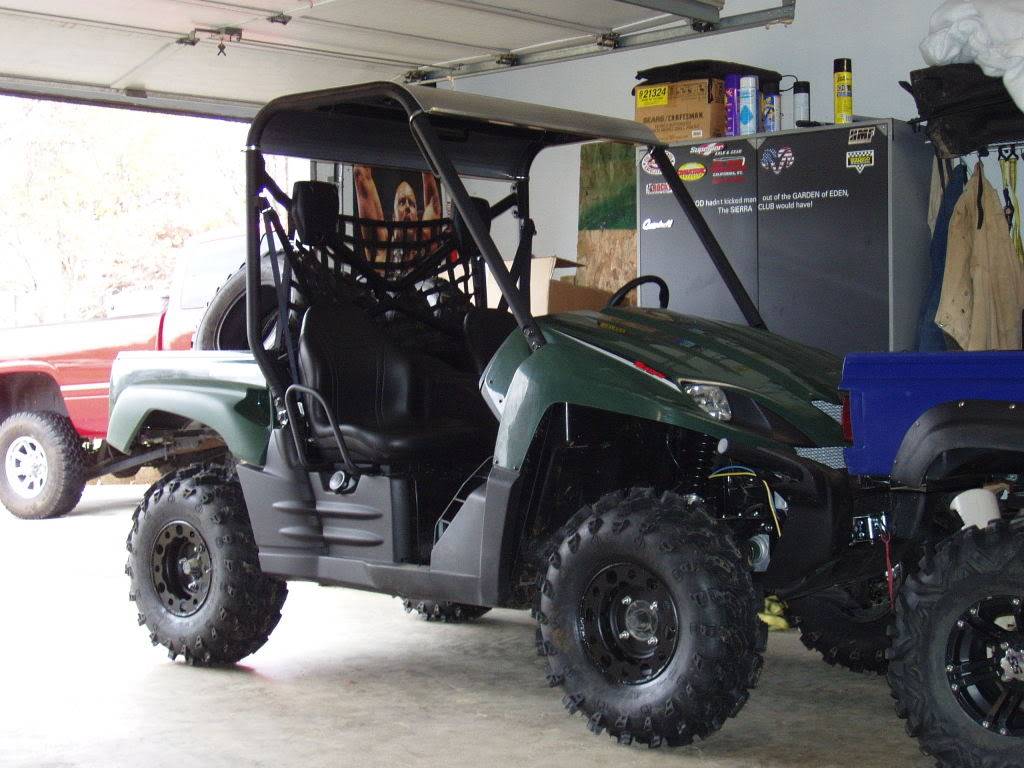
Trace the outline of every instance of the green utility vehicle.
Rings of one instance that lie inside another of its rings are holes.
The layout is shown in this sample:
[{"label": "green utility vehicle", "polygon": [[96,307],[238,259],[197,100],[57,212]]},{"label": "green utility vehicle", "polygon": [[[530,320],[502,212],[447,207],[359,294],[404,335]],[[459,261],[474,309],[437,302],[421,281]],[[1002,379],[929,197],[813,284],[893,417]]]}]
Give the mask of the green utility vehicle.
[{"label": "green utility vehicle", "polygon": [[[766,593],[807,600],[840,584],[879,578],[884,560],[849,550],[853,534],[848,480],[842,468],[838,359],[770,334],[653,133],[636,123],[431,88],[376,83],[278,98],[254,118],[247,145],[247,323],[252,352],[124,353],[114,364],[109,442],[129,452],[178,425],[203,432],[223,446],[223,460],[167,475],[147,492],[128,536],[130,591],[153,642],[197,666],[233,663],[262,647],[279,619],[289,579],[395,594],[430,616],[468,620],[494,607],[533,608],[549,684],[563,688],[565,706],[623,743],[681,745],[714,732],[743,705],[760,672],[766,635],[757,613]],[[730,289],[751,327],[701,320],[668,311],[668,287],[657,277],[641,277],[622,287],[603,310],[534,317],[529,312],[531,245],[529,174],[534,158],[545,148],[601,139],[646,147]],[[312,159],[319,165],[400,168],[435,177],[454,211],[450,218],[370,219],[346,204],[347,191],[331,181],[298,182],[287,195],[267,172],[265,154]],[[489,232],[491,220],[514,215],[520,243],[508,268]],[[466,178],[508,184],[508,195],[492,202],[469,196]],[[639,309],[622,303],[637,288],[661,306]],[[501,291],[499,306],[488,309],[485,267]],[[268,262],[277,288],[260,291]],[[261,229],[272,243],[269,257],[261,256]]]}]

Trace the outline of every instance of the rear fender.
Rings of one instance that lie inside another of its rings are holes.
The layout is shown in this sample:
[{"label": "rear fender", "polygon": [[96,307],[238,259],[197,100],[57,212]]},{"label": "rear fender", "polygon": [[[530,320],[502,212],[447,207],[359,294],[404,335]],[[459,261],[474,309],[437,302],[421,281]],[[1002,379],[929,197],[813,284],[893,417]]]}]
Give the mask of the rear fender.
[{"label": "rear fender", "polygon": [[126,387],[120,392],[111,410],[107,440],[114,448],[129,454],[150,416],[159,411],[203,424],[222,438],[233,456],[250,464],[263,465],[271,427],[270,397],[266,389],[254,388],[241,383],[225,382],[221,383],[185,383],[178,385],[170,383],[139,384]]},{"label": "rear fender", "polygon": [[893,466],[892,479],[899,484],[914,487],[953,476],[972,467],[987,473],[1005,472],[1018,473],[1024,470],[1024,405],[999,401],[963,400],[938,405],[923,413],[906,432]]}]

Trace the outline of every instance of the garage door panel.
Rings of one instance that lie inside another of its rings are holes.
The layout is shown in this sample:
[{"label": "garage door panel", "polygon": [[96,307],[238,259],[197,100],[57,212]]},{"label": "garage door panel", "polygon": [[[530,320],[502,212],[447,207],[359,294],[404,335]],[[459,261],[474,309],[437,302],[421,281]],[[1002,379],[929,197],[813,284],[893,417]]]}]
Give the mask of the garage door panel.
[{"label": "garage door panel", "polygon": [[[131,35],[78,26],[49,25],[46,46],[40,46],[38,39],[38,29],[35,23],[22,18],[7,17],[0,26],[0,58],[3,74],[10,76],[21,76],[45,79],[58,79],[107,85],[121,77],[124,73],[161,49],[168,41],[159,37]],[[71,61],[75,66],[69,67]]]}]

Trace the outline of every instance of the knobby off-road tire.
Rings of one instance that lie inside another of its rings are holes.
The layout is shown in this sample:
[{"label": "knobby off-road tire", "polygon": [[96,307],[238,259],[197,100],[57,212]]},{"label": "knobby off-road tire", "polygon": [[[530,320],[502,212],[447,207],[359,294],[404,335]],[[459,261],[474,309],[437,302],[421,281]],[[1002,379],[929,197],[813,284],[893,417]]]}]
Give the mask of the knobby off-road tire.
[{"label": "knobby off-road tire", "polygon": [[406,613],[415,613],[427,621],[438,621],[446,623],[464,623],[478,619],[490,611],[489,607],[471,605],[447,601],[440,601],[420,600],[405,598],[402,603]]},{"label": "knobby off-road tire", "polygon": [[570,713],[582,712],[594,734],[605,730],[621,743],[640,742],[651,747],[684,745],[715,732],[745,704],[762,668],[763,634],[757,615],[760,602],[753,589],[748,566],[725,527],[675,494],[657,495],[647,488],[609,494],[577,513],[564,528],[540,585],[535,613],[538,623],[538,653],[546,658],[548,683],[564,689],[563,703]]},{"label": "knobby off-road tire", "polygon": [[126,542],[129,556],[125,570],[131,581],[130,598],[137,603],[139,624],[148,627],[152,644],[165,646],[172,661],[181,654],[189,665],[204,666],[234,663],[261,648],[278,622],[287,593],[286,583],[262,574],[239,482],[229,471],[217,465],[198,465],[169,474],[151,487],[134,513],[132,529]]},{"label": "knobby off-road tire", "polygon": [[[1018,667],[1024,643],[1024,527],[1000,521],[983,530],[973,528],[958,533],[942,543],[935,554],[922,560],[920,572],[910,577],[899,593],[888,674],[899,716],[907,720],[907,733],[918,738],[923,752],[934,757],[941,768],[1018,768],[1024,753],[1024,680],[1003,681],[1004,641],[1012,648]],[[968,668],[957,663],[973,642],[981,642],[979,657]],[[993,616],[1012,615],[1013,632],[992,622]],[[980,694],[981,708],[970,703]],[[1000,735],[1002,727],[1017,734]],[[986,701],[994,699],[991,709]]]},{"label": "knobby off-road tire", "polygon": [[34,411],[13,414],[0,425],[0,502],[15,516],[25,519],[41,519],[61,516],[72,510],[80,500],[86,481],[86,456],[82,446],[82,440],[67,417],[54,412]]},{"label": "knobby off-road tire", "polygon": [[789,603],[790,613],[801,631],[801,641],[810,650],[818,652],[829,665],[843,667],[857,673],[885,675],[887,667],[886,654],[890,643],[888,629],[893,620],[893,613],[888,603],[868,606],[863,605],[846,589],[836,587]]}]

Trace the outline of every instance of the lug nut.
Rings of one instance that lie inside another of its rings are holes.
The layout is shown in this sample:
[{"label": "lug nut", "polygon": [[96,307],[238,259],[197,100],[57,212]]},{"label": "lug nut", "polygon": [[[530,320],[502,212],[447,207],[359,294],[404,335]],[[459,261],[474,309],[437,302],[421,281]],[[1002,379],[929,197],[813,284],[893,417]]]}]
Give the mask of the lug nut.
[{"label": "lug nut", "polygon": [[647,644],[650,646],[654,646],[658,644],[658,642],[659,642],[657,637],[652,637],[647,640]]},{"label": "lug nut", "polygon": [[658,610],[658,603],[655,601],[650,604],[650,608],[653,612]]},{"label": "lug nut", "polygon": [[624,630],[619,633],[618,637],[623,640],[627,640],[630,636],[629,632]]},{"label": "lug nut", "polygon": [[632,597],[627,595],[622,598],[621,603],[624,605],[630,605],[632,602]]}]

